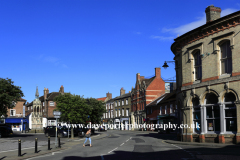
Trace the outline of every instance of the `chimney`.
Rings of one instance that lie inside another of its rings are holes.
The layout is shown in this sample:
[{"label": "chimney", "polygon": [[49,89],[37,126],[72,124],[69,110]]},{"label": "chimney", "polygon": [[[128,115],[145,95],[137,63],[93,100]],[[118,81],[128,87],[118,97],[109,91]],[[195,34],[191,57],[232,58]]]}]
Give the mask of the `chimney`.
[{"label": "chimney", "polygon": [[222,9],[218,7],[214,7],[213,5],[209,6],[208,6],[205,11],[206,15],[206,23],[208,23],[217,19],[220,18],[221,10]]},{"label": "chimney", "polygon": [[120,96],[124,94],[125,94],[125,89],[124,91],[123,86],[120,91]]},{"label": "chimney", "polygon": [[60,93],[64,93],[64,88],[62,84],[59,91]]},{"label": "chimney", "polygon": [[161,78],[161,68],[155,68],[155,77],[157,78]]},{"label": "chimney", "polygon": [[143,80],[144,78],[144,76],[140,76],[140,80]]},{"label": "chimney", "polygon": [[106,95],[108,99],[112,99],[112,93],[109,93],[109,91]]},{"label": "chimney", "polygon": [[137,81],[140,80],[140,73],[137,73],[136,77]]},{"label": "chimney", "polygon": [[44,99],[48,98],[47,97],[48,92],[49,94],[49,90],[45,88],[44,89]]}]

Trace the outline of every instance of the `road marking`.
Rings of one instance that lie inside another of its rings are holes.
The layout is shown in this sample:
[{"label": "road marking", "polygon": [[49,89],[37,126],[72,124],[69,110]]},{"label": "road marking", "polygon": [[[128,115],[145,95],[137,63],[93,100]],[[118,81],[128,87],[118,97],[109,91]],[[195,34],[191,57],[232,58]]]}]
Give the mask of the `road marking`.
[{"label": "road marking", "polygon": [[[0,153],[8,152],[13,151],[17,151],[19,149],[15,149],[15,150],[2,151]],[[36,148],[34,147],[30,147],[28,148],[24,148],[20,150],[32,149],[30,148]],[[43,146],[39,146],[37,147],[41,147]]]},{"label": "road marking", "polygon": [[53,156],[50,154],[49,155],[45,155],[36,157],[29,158],[25,160],[37,159],[35,158],[37,158],[49,156]]},{"label": "road marking", "polygon": [[56,153],[63,153],[61,152],[52,152],[52,156],[53,155]]},{"label": "road marking", "polygon": [[108,152],[109,153],[110,153],[115,150],[119,148],[118,147]]},{"label": "road marking", "polygon": [[124,145],[124,144],[123,142],[120,146]]},{"label": "road marking", "polygon": [[128,142],[130,140],[128,139],[125,141]]}]

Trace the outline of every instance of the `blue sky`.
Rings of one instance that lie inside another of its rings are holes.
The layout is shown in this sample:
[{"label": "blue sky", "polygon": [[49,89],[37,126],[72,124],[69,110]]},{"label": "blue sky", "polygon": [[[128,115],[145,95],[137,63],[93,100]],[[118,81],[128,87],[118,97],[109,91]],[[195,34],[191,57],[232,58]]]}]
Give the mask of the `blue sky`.
[{"label": "blue sky", "polygon": [[[9,78],[13,80],[15,85],[21,86],[26,100],[30,102],[34,100],[36,87],[37,85],[42,96],[44,87],[48,88],[50,92],[58,92],[61,85],[63,85],[66,92],[83,96],[96,98],[105,97],[107,92],[113,93],[113,97],[119,96],[121,87],[124,87],[127,93],[135,84],[137,72],[142,76],[149,77],[154,75],[154,68],[163,66],[164,61],[172,61],[174,56],[170,49],[171,44],[174,42],[174,38],[206,23],[205,12],[205,8],[211,4],[222,9],[222,16],[232,13],[240,9],[240,2],[233,0],[224,1],[216,0],[211,1],[207,0],[196,1],[190,0],[170,0],[166,1],[158,0],[33,0],[9,0],[5,1],[0,1],[0,52],[1,55],[0,72],[0,78]],[[162,77],[166,78],[175,77],[174,65],[170,64],[167,70],[161,69]]]}]

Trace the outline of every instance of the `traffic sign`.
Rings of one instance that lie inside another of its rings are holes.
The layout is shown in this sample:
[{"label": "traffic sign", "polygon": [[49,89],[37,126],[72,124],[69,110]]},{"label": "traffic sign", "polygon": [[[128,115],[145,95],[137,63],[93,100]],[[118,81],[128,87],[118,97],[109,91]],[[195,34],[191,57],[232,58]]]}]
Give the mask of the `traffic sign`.
[{"label": "traffic sign", "polygon": [[53,115],[56,116],[60,116],[61,114],[61,112],[59,111],[53,111]]},{"label": "traffic sign", "polygon": [[60,118],[60,116],[54,116],[54,118]]}]

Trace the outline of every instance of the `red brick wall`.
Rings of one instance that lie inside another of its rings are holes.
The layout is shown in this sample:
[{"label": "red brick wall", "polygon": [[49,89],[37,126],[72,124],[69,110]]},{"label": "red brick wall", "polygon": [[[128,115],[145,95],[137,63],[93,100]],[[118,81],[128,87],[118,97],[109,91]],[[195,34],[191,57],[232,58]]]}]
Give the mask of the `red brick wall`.
[{"label": "red brick wall", "polygon": [[[14,113],[19,114],[21,113],[23,116],[23,106],[25,102],[26,101],[17,101],[16,105],[15,106],[15,107],[11,108],[16,110],[16,112]],[[8,111],[7,116],[10,117],[10,109],[8,109]],[[25,108],[25,113],[27,109],[28,108]]]}]

